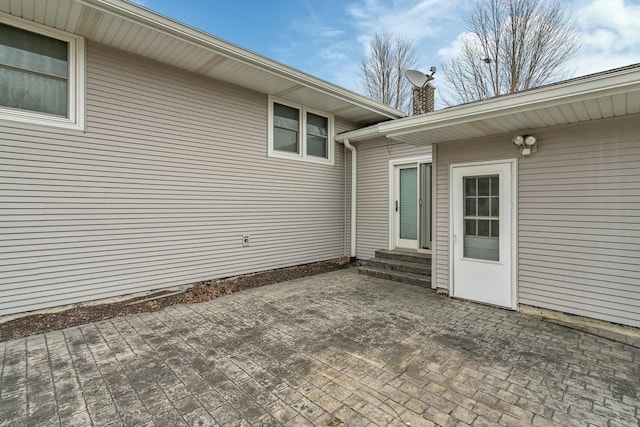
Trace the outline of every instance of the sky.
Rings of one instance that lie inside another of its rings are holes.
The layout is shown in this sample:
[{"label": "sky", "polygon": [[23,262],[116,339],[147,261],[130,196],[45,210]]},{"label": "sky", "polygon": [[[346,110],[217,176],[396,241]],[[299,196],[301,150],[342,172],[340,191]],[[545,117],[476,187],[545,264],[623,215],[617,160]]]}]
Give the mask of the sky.
[{"label": "sky", "polygon": [[[418,59],[417,69],[427,72],[432,65],[438,67],[442,62],[456,54],[460,41],[465,35],[465,19],[475,2],[469,0],[222,0],[135,0],[141,5],[169,17],[192,26],[237,45],[356,92],[361,92],[358,65],[366,55],[369,41],[376,32],[386,32],[413,40]],[[640,0],[561,0],[569,15],[575,21],[581,36],[581,47],[577,55],[567,64],[568,77],[575,77],[640,62]],[[438,90],[447,90],[439,84],[437,71],[434,83]]]}]

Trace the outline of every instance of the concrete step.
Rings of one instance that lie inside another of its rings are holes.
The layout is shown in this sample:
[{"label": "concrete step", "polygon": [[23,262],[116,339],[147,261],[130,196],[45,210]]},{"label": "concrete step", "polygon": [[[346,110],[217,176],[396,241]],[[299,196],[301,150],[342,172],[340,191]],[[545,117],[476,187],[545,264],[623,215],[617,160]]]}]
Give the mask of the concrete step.
[{"label": "concrete step", "polygon": [[367,261],[367,266],[376,268],[400,271],[431,276],[431,263],[423,261],[419,263],[415,262],[401,261],[402,260],[383,258],[372,258]]},{"label": "concrete step", "polygon": [[409,262],[425,264],[426,263],[431,264],[431,255],[412,251],[398,250],[387,250],[384,249],[380,250],[375,250],[375,258],[382,258],[395,260]]},{"label": "concrete step", "polygon": [[359,267],[359,273],[364,275],[410,284],[424,287],[431,288],[431,280],[430,276],[412,273],[366,266]]}]

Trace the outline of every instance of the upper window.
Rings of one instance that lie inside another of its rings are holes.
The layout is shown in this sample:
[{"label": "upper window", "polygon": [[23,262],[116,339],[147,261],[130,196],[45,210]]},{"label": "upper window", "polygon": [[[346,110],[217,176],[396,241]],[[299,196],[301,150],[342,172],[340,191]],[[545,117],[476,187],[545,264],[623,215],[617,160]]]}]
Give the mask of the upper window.
[{"label": "upper window", "polygon": [[0,119],[75,128],[83,128],[82,101],[84,56],[82,38],[73,36],[10,17],[2,16],[0,20]]},{"label": "upper window", "polygon": [[269,105],[269,156],[276,157],[302,160],[320,163],[333,164],[333,116],[322,112],[311,110],[305,107],[286,101],[270,98]]}]

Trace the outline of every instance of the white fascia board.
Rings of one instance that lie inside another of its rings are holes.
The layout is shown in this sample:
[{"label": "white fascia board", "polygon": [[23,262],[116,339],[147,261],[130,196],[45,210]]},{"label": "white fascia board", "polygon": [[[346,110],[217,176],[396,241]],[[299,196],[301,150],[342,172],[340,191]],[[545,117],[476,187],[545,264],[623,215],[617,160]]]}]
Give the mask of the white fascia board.
[{"label": "white fascia board", "polygon": [[150,29],[155,30],[211,51],[284,78],[307,87],[317,90],[346,102],[391,119],[406,117],[405,113],[320,79],[218,38],[195,28],[166,17],[136,4],[122,0],[74,0],[81,4],[121,18]]},{"label": "white fascia board", "polygon": [[360,141],[372,138],[383,134],[380,131],[380,124],[376,124],[371,126],[341,133],[335,136],[335,142],[341,142],[347,139],[350,141]]},{"label": "white fascia board", "polygon": [[414,116],[383,123],[379,125],[380,132],[391,138],[415,132],[455,125],[502,116],[528,110],[553,107],[559,105],[627,92],[633,90],[640,90],[640,66],[609,74],[605,74],[540,88],[458,106],[421,115]]}]

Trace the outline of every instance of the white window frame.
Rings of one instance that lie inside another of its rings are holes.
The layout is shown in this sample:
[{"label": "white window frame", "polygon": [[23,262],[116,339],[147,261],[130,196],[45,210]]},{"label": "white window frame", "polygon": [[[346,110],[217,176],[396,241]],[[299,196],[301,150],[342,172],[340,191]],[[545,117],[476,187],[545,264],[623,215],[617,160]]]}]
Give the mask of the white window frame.
[{"label": "white window frame", "polygon": [[72,34],[5,14],[0,14],[0,22],[4,24],[66,42],[69,49],[68,62],[69,66],[68,87],[68,116],[64,117],[31,111],[0,106],[0,120],[18,122],[79,130],[84,130],[85,126],[85,46],[83,37]]},{"label": "white window frame", "polygon": [[[334,116],[330,114],[301,105],[293,102],[270,96],[268,98],[268,157],[309,162],[313,163],[329,165],[334,165]],[[300,153],[294,153],[276,150],[274,149],[273,138],[273,128],[274,122],[273,118],[274,108],[274,103],[276,103],[297,109],[300,113],[298,139],[299,149]],[[311,113],[322,117],[327,118],[328,127],[327,150],[328,158],[323,158],[316,156],[307,155],[307,113]]]}]

